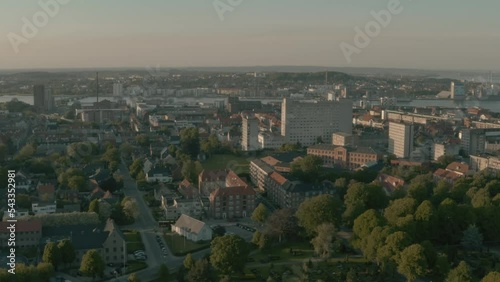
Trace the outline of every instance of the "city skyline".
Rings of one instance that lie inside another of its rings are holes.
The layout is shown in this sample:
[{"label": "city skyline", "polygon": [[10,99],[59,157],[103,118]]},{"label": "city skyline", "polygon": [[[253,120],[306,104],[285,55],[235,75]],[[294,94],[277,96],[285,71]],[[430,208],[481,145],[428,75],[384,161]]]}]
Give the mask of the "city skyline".
[{"label": "city skyline", "polygon": [[[399,0],[399,8],[384,27],[348,61],[340,46],[343,42],[355,47],[356,26],[362,30],[375,19],[373,15],[385,10],[392,1],[366,1],[362,3],[335,3],[317,0],[312,2],[278,0],[271,3],[260,1],[233,1],[230,7],[227,0],[203,1],[141,1],[108,1],[102,3],[92,0],[82,2],[62,0],[56,10],[31,38],[24,37],[22,31],[26,19],[32,22],[34,15],[44,10],[37,1],[23,2],[8,0],[3,3],[7,8],[0,11],[3,22],[0,33],[3,38],[0,42],[0,69],[75,68],[143,68],[147,66],[178,67],[301,66],[392,68],[441,70],[499,70],[496,63],[500,58],[496,48],[500,43],[500,32],[494,28],[500,23],[495,14],[500,5],[492,1],[484,1],[484,5],[463,1],[442,1],[431,6],[427,3]],[[44,0],[39,3],[50,3],[52,0]]]}]

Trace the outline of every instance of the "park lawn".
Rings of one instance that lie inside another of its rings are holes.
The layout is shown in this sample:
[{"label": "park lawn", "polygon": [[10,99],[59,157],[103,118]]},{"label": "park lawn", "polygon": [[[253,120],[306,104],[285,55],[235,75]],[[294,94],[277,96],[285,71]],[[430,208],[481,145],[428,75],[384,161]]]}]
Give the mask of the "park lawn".
[{"label": "park lawn", "polygon": [[217,170],[228,169],[228,168],[239,171],[239,173],[244,173],[249,171],[249,162],[246,158],[227,154],[223,154],[221,155],[213,155],[206,160],[206,161],[202,163],[204,169],[211,170]]},{"label": "park lawn", "polygon": [[210,247],[210,242],[203,242],[197,243],[187,239],[177,234],[173,233],[166,233],[164,237],[167,245],[170,250],[173,254],[177,256],[181,256],[208,248]]},{"label": "park lawn", "polygon": [[[340,281],[343,274],[345,275],[350,268],[354,268],[359,275],[369,275],[369,268],[374,266],[364,258],[349,258],[349,262],[345,262],[345,256],[341,257],[328,259],[327,262],[313,262],[313,266],[309,273],[309,277],[311,281],[315,281],[319,280],[328,281],[327,278],[336,279],[333,281]],[[284,279],[298,281],[299,277],[296,274],[301,272],[303,265],[307,258],[300,260],[276,261],[271,268],[271,262],[266,264],[247,266],[245,270],[246,275],[250,270],[254,268],[257,270],[256,275],[261,278],[266,279],[270,276],[272,272],[279,275]],[[285,278],[284,273],[289,270],[290,275]]]},{"label": "park lawn", "polygon": [[[249,257],[253,258],[256,262],[260,262],[260,260],[267,259],[271,256],[277,256],[281,257],[276,261],[303,261],[304,258],[309,258],[313,257],[314,253],[309,243],[310,242],[289,242],[278,246],[274,246],[267,250],[259,250],[254,254]],[[297,251],[302,254],[293,255],[290,251],[290,247],[295,251]]]},{"label": "park lawn", "polygon": [[126,274],[136,272],[138,271],[147,268],[147,264],[145,262],[139,261],[128,261],[127,263],[128,265],[126,273],[128,273]]}]

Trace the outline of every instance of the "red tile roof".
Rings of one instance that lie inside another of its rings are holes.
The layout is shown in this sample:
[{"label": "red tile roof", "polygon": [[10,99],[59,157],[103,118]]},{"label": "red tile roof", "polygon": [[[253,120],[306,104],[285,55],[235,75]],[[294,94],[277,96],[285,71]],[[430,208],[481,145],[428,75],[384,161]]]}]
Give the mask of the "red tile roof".
[{"label": "red tile roof", "polygon": [[[42,221],[40,220],[31,220],[27,221],[18,221],[15,225],[15,232],[41,232],[42,228]],[[0,233],[7,233],[11,232],[6,228],[9,227],[11,223],[7,222],[0,222]]]},{"label": "red tile roof", "polygon": [[457,172],[463,175],[467,174],[468,170],[469,172],[469,167],[467,164],[463,163],[455,162],[451,162],[446,168],[446,170],[451,171]]},{"label": "red tile roof", "polygon": [[276,182],[281,185],[285,184],[288,180],[280,174],[276,172],[272,172],[274,173],[271,173],[270,178]]},{"label": "red tile roof", "polygon": [[208,170],[204,170],[200,173],[199,177],[202,183],[203,182],[207,181],[209,182],[220,181],[224,181],[228,173],[226,170],[211,170],[213,171]]},{"label": "red tile roof", "polygon": [[227,175],[226,178],[226,187],[232,187],[243,186],[247,186],[247,183],[243,180],[235,173],[231,170],[230,170]]},{"label": "red tile roof", "polygon": [[439,169],[434,172],[434,176],[440,178],[449,180],[453,182],[454,181],[464,176],[454,171],[452,171],[441,169]]},{"label": "red tile roof", "polygon": [[43,194],[48,193],[53,193],[55,192],[55,188],[54,185],[48,184],[50,185],[42,185],[38,186],[38,189],[37,187],[39,193]]}]

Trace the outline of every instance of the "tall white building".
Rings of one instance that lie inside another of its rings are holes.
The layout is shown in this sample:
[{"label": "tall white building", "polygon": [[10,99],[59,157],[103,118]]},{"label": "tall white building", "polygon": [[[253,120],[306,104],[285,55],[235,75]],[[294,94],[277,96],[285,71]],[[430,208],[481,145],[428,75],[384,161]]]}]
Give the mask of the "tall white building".
[{"label": "tall white building", "polygon": [[115,83],[113,86],[113,96],[122,96],[123,94],[123,85],[120,83]]},{"label": "tall white building", "polygon": [[352,127],[353,105],[351,100],[327,101],[298,101],[285,98],[282,104],[281,133],[285,138],[286,142],[291,143],[295,143],[299,142],[306,147],[317,143],[318,136],[322,138],[323,142],[329,142],[334,132],[352,133]]},{"label": "tall white building", "polygon": [[257,150],[260,146],[259,141],[259,120],[253,116],[246,115],[242,115],[242,141],[241,143],[242,147],[242,151],[253,151]]},{"label": "tall white building", "polygon": [[390,122],[389,125],[389,141],[388,152],[393,154],[399,158],[408,158],[413,150],[414,134],[414,125],[402,123]]}]

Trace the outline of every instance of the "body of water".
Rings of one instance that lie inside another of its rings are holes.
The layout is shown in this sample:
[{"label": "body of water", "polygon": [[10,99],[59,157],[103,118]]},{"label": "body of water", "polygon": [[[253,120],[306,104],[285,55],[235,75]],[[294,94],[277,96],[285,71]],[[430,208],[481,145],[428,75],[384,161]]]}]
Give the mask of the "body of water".
[{"label": "body of water", "polygon": [[[500,100],[493,101],[483,100],[453,101],[454,100],[415,100],[408,102],[398,102],[397,106],[416,107],[429,107],[436,106],[444,108],[461,108],[480,107],[495,112],[500,112]],[[188,104],[203,103],[209,103],[218,100],[225,99],[225,97],[215,98],[197,98],[187,97],[185,98],[172,98],[172,103],[181,103],[183,102]],[[23,102],[34,105],[33,96],[29,95],[5,95],[0,97],[0,103],[7,102],[15,98]],[[93,103],[96,98],[94,97],[88,97],[80,100],[81,104]],[[259,98],[263,103],[273,101],[280,101],[280,99],[273,99]],[[100,100],[108,99],[113,100],[117,97],[100,97]],[[372,105],[377,105],[378,101],[371,101]],[[55,97],[56,101],[61,97]],[[270,101],[263,101],[268,100]]]}]

